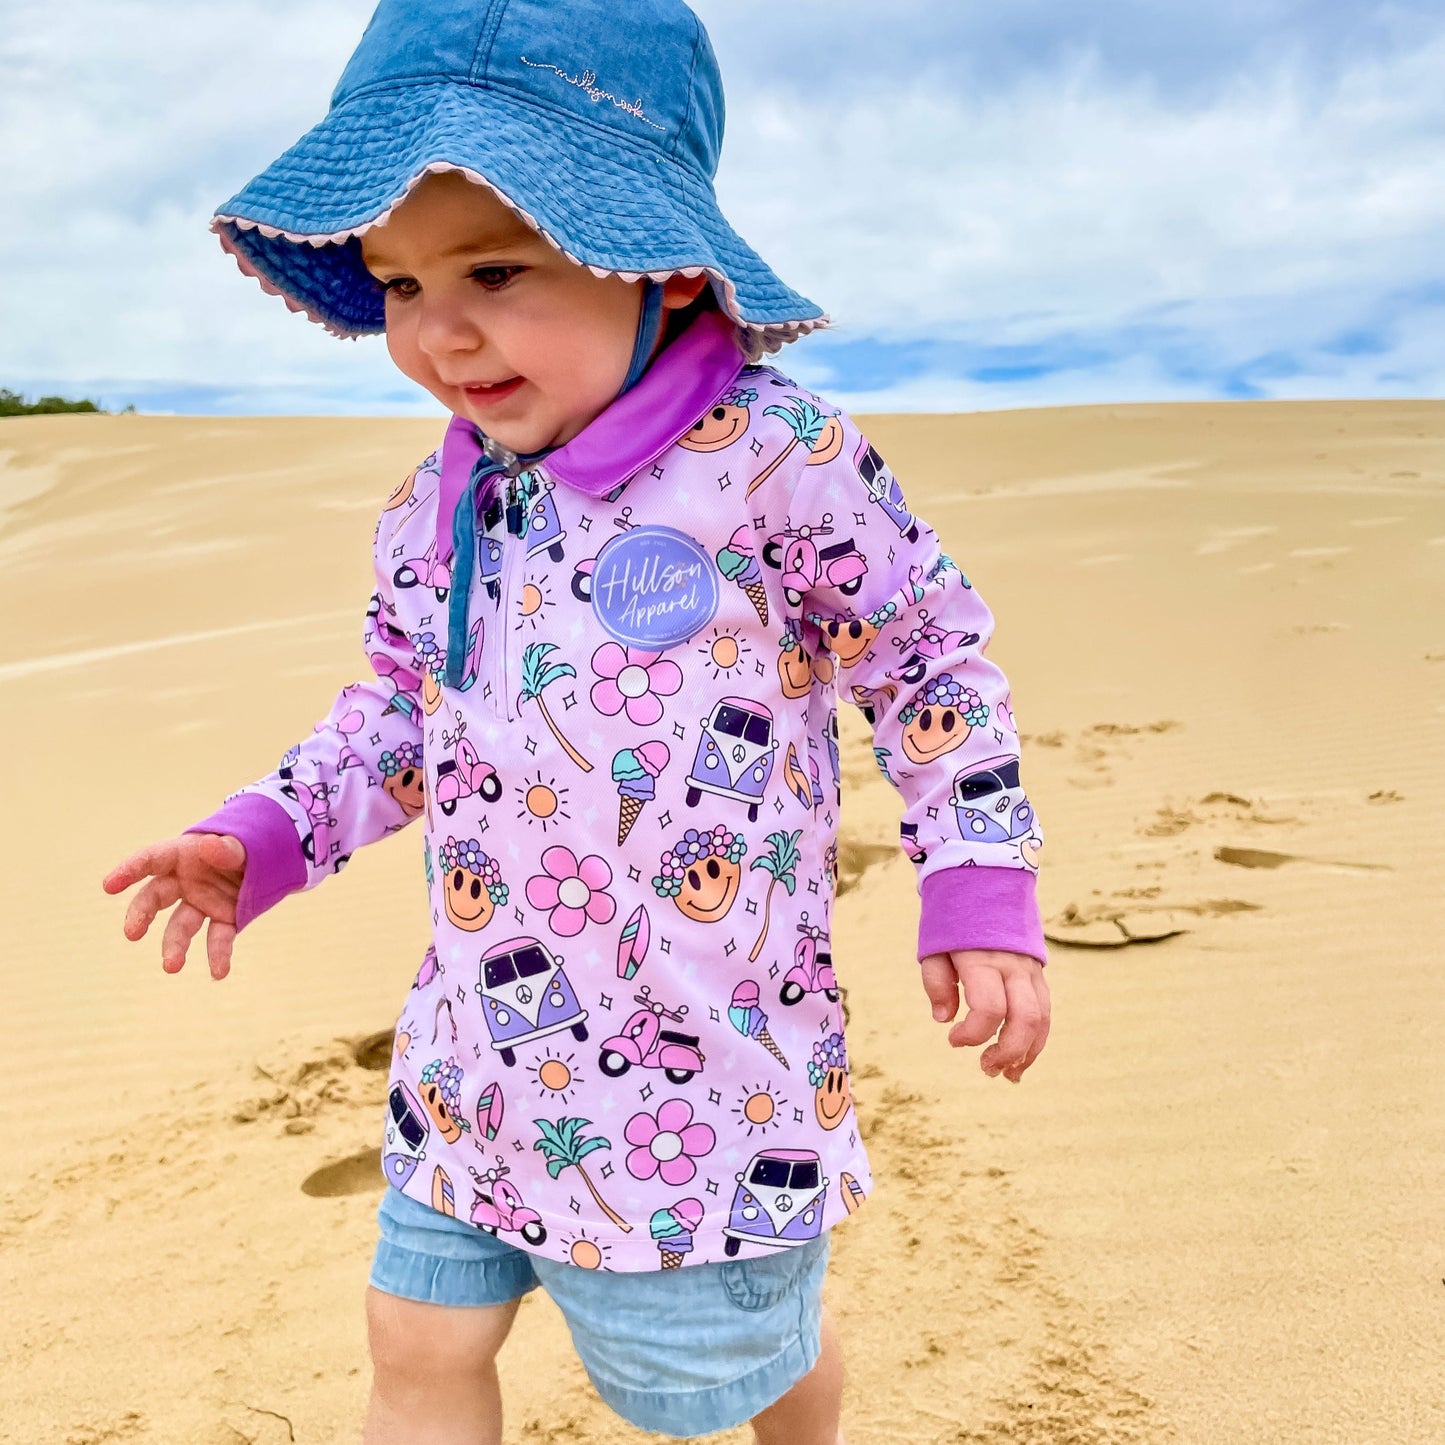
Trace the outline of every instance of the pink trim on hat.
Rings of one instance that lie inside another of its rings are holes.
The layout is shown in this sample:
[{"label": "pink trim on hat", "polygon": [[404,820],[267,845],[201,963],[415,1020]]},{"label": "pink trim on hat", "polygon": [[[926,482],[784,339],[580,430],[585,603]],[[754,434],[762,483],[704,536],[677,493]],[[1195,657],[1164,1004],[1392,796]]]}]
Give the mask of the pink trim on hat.
[{"label": "pink trim on hat", "polygon": [[660,283],[674,275],[690,277],[705,273],[723,285],[726,314],[740,328],[757,333],[764,352],[775,353],[785,344],[815,330],[828,329],[832,323],[827,313],[818,318],[777,323],[752,323],[743,318],[738,307],[734,282],[722,272],[702,265],[646,272],[612,270],[585,262],[561,245],[530,213],[477,171],[448,161],[431,162],[410,179],[402,192],[379,214],[361,225],[332,233],[296,233],[239,215],[216,214],[209,225],[243,272],[259,281],[266,292],[281,297],[292,311],[301,312],[340,339],[357,339],[367,333],[336,327],[277,287],[246,258],[241,256],[222,228],[225,223],[260,231],[263,235],[318,247],[345,241],[385,222],[428,172],[456,171],[489,190],[568,261],[583,266],[602,280],[613,275],[632,283],[646,277]]}]

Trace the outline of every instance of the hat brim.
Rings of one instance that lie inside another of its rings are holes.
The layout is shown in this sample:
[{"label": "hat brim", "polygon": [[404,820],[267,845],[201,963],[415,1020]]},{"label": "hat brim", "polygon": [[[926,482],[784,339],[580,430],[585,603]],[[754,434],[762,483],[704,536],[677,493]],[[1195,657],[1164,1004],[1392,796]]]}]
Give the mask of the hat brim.
[{"label": "hat brim", "polygon": [[615,134],[493,90],[441,82],[400,88],[379,88],[352,95],[216,212],[210,224],[229,253],[270,292],[341,338],[384,332],[384,292],[362,263],[359,236],[386,218],[427,172],[457,170],[486,187],[566,257],[602,276],[663,278],[707,273],[724,310],[736,324],[754,331],[767,352],[830,321],[818,306],[785,285],[723,218],[709,180],[653,148],[619,146]]}]

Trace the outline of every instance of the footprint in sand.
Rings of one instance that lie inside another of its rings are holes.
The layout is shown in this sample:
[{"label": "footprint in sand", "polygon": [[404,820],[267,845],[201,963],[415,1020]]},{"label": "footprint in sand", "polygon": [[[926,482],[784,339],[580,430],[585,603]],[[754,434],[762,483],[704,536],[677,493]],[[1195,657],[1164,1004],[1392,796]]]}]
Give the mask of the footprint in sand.
[{"label": "footprint in sand", "polygon": [[836,893],[839,898],[857,886],[868,871],[898,856],[901,850],[896,845],[853,841],[840,841],[838,856],[838,879]]},{"label": "footprint in sand", "polygon": [[263,1119],[280,1122],[283,1132],[294,1135],[312,1132],[321,1113],[371,1108],[376,1084],[366,1076],[387,1071],[392,1043],[392,1031],[386,1030],[355,1038],[337,1038],[321,1049],[285,1043],[278,1045],[274,1056],[254,1063],[255,1075],[268,1084],[262,1093],[238,1101],[229,1116],[233,1124],[249,1125]]},{"label": "footprint in sand", "polygon": [[324,1166],[312,1172],[301,1184],[302,1193],[312,1197],[331,1198],[371,1192],[380,1193],[388,1184],[382,1165],[379,1148],[370,1148]]},{"label": "footprint in sand", "polygon": [[[1044,923],[1045,940],[1066,946],[1090,948],[1120,948],[1138,944],[1156,943],[1191,931],[1184,915],[1219,916],[1242,911],[1258,911],[1259,905],[1236,899],[1225,898],[1192,903],[1170,902],[1131,907],[1115,901],[1105,902],[1083,909],[1071,902],[1060,914]],[[1122,890],[1120,896],[1158,895],[1158,887],[1146,890]]]},{"label": "footprint in sand", "polygon": [[[1208,809],[1229,809],[1232,815],[1228,821],[1238,823],[1275,825],[1300,822],[1297,817],[1265,812],[1263,804],[1226,791],[1212,791],[1197,800],[1197,806]],[[1210,821],[1188,808],[1180,809],[1167,805],[1156,810],[1156,820],[1141,830],[1145,836],[1156,837],[1174,836],[1191,826]]]},{"label": "footprint in sand", "polygon": [[394,1039],[394,1030],[386,1029],[365,1036],[352,1042],[352,1054],[358,1066],[369,1071],[384,1072],[388,1070]]},{"label": "footprint in sand", "polygon": [[1330,860],[1258,849],[1221,846],[1214,850],[1214,857],[1224,863],[1249,868],[1275,869],[1288,862],[1305,862],[1318,866],[1356,871],[1393,871],[1390,865],[1375,863],[1364,863],[1346,860]]},{"label": "footprint in sand", "polygon": [[[1092,724],[1075,742],[1074,763],[1090,770],[1095,776],[1076,774],[1066,776],[1065,781],[1071,786],[1083,789],[1093,789],[1112,785],[1115,780],[1108,767],[1117,759],[1108,745],[1109,741],[1150,733],[1162,733],[1183,727],[1181,722],[1168,719],[1141,725],[1107,722]],[[1061,738],[1062,734],[1054,734],[1040,740],[1056,745],[1050,738]],[[1123,752],[1124,760],[1129,760],[1130,754]]]}]

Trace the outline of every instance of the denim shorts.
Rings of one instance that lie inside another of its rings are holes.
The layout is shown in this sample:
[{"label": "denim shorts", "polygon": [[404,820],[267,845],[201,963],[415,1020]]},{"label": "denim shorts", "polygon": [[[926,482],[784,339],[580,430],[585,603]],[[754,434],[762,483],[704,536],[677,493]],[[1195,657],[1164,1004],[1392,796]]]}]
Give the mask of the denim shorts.
[{"label": "denim shorts", "polygon": [[641,1272],[594,1271],[526,1252],[473,1226],[425,1206],[388,1185],[377,1215],[381,1232],[369,1284],[388,1295],[451,1306],[482,1306],[506,1302],[541,1286],[563,1313],[577,1353],[599,1397],[617,1414],[639,1428],[684,1439],[733,1428],[773,1404],[814,1368],[821,1351],[822,1286],[830,1254],[830,1233],[773,1255]]}]

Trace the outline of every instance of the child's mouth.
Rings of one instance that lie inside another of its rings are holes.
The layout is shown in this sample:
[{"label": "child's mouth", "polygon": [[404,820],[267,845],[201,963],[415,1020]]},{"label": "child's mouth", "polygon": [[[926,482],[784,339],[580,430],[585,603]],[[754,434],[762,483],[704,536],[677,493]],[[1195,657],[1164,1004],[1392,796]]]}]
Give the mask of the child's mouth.
[{"label": "child's mouth", "polygon": [[515,377],[507,381],[490,385],[463,385],[463,390],[468,400],[479,405],[487,405],[497,402],[514,393],[523,383],[523,378]]}]

